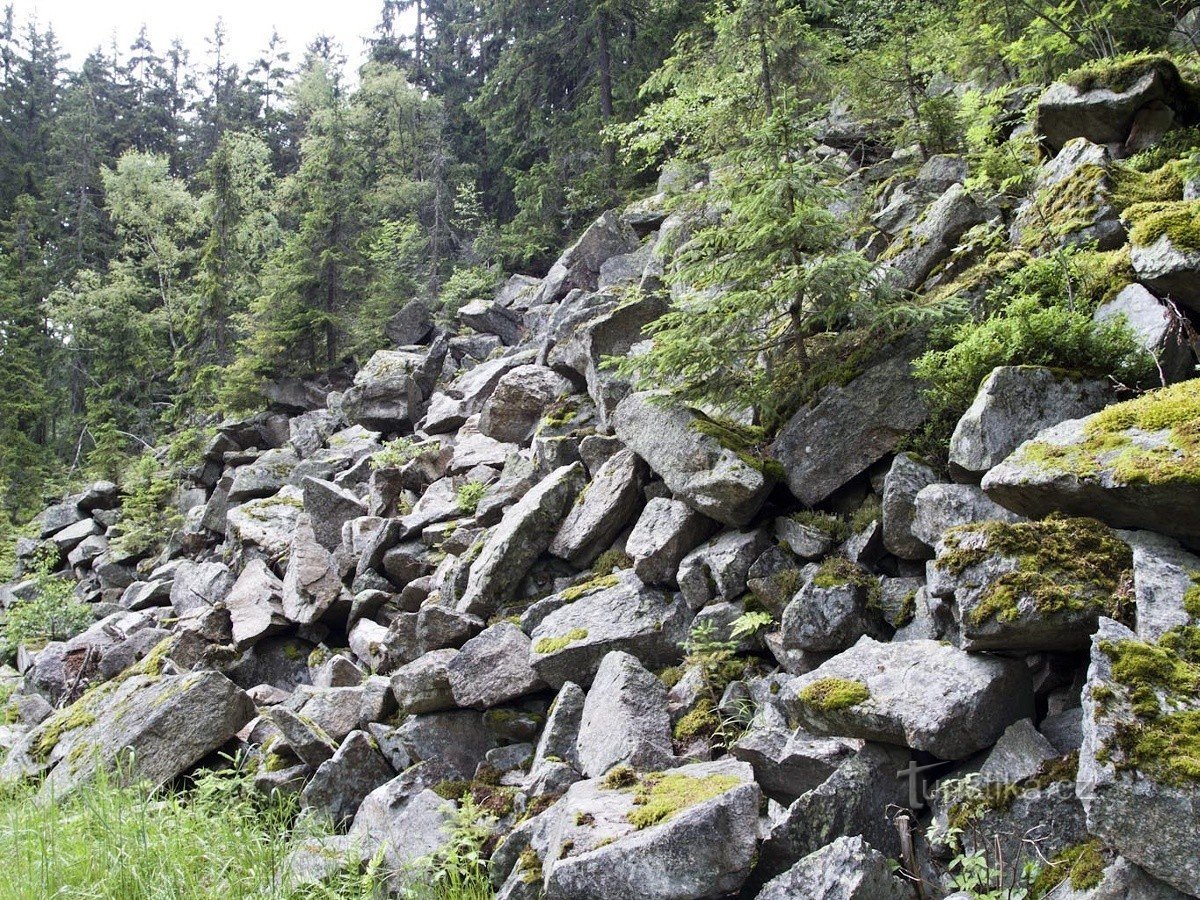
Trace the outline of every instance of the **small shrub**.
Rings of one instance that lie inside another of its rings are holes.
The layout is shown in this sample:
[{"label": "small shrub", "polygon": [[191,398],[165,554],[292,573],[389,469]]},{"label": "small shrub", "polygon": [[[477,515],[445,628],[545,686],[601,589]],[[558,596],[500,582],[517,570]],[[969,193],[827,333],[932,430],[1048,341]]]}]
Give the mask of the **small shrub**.
[{"label": "small shrub", "polygon": [[459,487],[456,493],[456,501],[459,511],[467,516],[474,515],[487,489],[484,483],[476,481],[471,481]]},{"label": "small shrub", "polygon": [[94,619],[91,608],[77,600],[74,594],[75,583],[72,578],[54,575],[53,557],[44,557],[35,571],[35,595],[32,599],[19,601],[8,610],[2,631],[0,654],[10,657],[20,645],[37,648],[51,641],[66,640],[84,630]]},{"label": "small shrub", "polygon": [[476,300],[490,298],[500,286],[501,274],[497,269],[485,266],[471,266],[456,270],[444,284],[438,298],[439,304],[446,315],[453,315],[462,307]]},{"label": "small shrub", "polygon": [[372,455],[370,465],[373,470],[400,468],[421,454],[425,448],[419,443],[407,438],[398,438],[384,444],[381,450]]},{"label": "small shrub", "polygon": [[125,495],[116,529],[115,546],[124,553],[141,556],[151,556],[181,523],[181,518],[171,499],[177,484],[168,471],[163,468],[152,453],[147,451],[135,460],[126,472],[123,486]]}]

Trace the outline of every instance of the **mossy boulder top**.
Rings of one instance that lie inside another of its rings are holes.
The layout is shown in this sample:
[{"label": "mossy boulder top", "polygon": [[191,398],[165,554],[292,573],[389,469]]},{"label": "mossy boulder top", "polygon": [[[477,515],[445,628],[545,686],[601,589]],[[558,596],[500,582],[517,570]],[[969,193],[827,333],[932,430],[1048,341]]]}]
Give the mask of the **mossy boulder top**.
[{"label": "mossy boulder top", "polygon": [[1132,401],[1115,405],[1086,418],[1067,421],[1046,430],[1024,444],[984,478],[983,488],[992,499],[1012,510],[1035,518],[1055,512],[1095,517],[1114,527],[1144,528],[1168,534],[1195,546],[1200,541],[1200,382],[1193,380],[1156,391]]}]

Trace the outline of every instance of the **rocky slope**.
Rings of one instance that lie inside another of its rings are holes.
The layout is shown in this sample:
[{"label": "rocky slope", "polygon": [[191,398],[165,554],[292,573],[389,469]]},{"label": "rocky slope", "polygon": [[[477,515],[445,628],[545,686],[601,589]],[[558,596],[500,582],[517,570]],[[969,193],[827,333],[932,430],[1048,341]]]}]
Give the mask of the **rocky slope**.
[{"label": "rocky slope", "polygon": [[[0,746],[9,749],[0,777],[45,777],[45,791],[65,792],[124,755],[137,775],[162,786],[223,751],[249,754],[261,790],[297,792],[304,807],[331,817],[345,832],[289,862],[293,879],[310,880],[380,852],[396,874],[443,843],[456,806],[469,796],[492,816],[491,875],[500,898],[899,898],[950,894],[949,857],[1005,847],[999,879],[1017,879],[1016,859],[1041,859],[1055,898],[1200,896],[1200,563],[1199,394],[1191,349],[1172,340],[1164,295],[1190,308],[1200,262],[1165,233],[1131,252],[1137,277],[1096,315],[1124,316],[1173,386],[1118,404],[1108,385],[1034,367],[997,368],[957,427],[951,447],[953,481],[899,448],[928,415],[903,343],[797,413],[764,455],[690,410],[667,407],[610,373],[603,359],[636,352],[665,305],[652,291],[628,304],[626,286],[657,287],[691,223],[668,209],[667,193],[687,189],[665,177],[660,195],[599,219],[541,280],[516,277],[494,299],[464,307],[451,334],[416,303],[398,312],[387,330],[398,349],[377,353],[344,390],[294,382],[272,386],[272,409],[249,420],[223,423],[175,498],[186,522],[155,559],[138,559],[109,540],[122,498],[103,482],[46,510],[19,553],[26,568],[50,544],[97,621],[71,641],[21,649]],[[939,156],[875,201],[875,238],[892,244],[880,272],[908,290],[930,290],[978,261],[958,244],[969,228],[1001,216],[965,192],[963,161]],[[1171,81],[1155,68],[1123,92],[1055,86],[1043,98],[1038,121],[1053,156],[1040,171],[1044,186],[1099,167],[1170,125]],[[1125,244],[1126,226],[1105,203],[1084,197],[1060,240]],[[879,182],[893,166],[829,147],[861,183]],[[34,595],[38,582],[26,576],[0,593],[6,607]]]}]

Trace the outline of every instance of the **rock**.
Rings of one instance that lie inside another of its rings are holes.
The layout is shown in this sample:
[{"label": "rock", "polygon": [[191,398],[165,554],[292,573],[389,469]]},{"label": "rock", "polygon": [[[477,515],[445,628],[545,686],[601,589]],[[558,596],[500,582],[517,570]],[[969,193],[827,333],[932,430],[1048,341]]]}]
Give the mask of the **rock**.
[{"label": "rock", "polygon": [[230,614],[232,625],[232,635],[235,649],[241,651],[263,638],[279,633],[287,629],[287,620],[284,615],[282,601],[283,584],[261,560],[250,560],[225,599],[225,606]]},{"label": "rock", "polygon": [[567,515],[548,549],[551,554],[582,568],[592,564],[601,553],[608,549],[637,513],[642,501],[642,489],[646,474],[646,466],[632,451],[625,449],[612,456],[601,468]]},{"label": "rock", "polygon": [[650,667],[669,665],[678,660],[691,618],[684,602],[642,585],[635,576],[624,574],[597,579],[590,588],[586,584],[563,593],[576,597],[548,615],[532,630],[531,658],[533,667],[546,683],[559,687],[569,681],[587,684],[610,652],[619,650],[633,655]]},{"label": "rock", "polygon": [[925,420],[927,413],[920,386],[910,372],[912,355],[907,347],[904,352],[891,355],[843,387],[833,387],[824,392],[817,402],[799,411],[781,430],[771,451],[782,465],[792,494],[806,506],[815,506],[895,450],[903,439]]},{"label": "rock", "polygon": [[237,504],[250,500],[270,497],[276,494],[288,483],[293,471],[299,463],[299,458],[292,451],[280,449],[267,451],[255,461],[237,469],[229,493],[229,502]]},{"label": "rock", "polygon": [[837,738],[819,738],[799,729],[786,728],[786,723],[769,725],[756,718],[750,729],[730,749],[731,756],[753,765],[756,780],[767,794],[782,802],[790,802],[824,783],[842,763],[860,750],[861,742]]},{"label": "rock", "polygon": [[[432,784],[425,786],[429,779],[421,774],[406,772],[376,789],[361,804],[349,833],[349,841],[367,861],[379,853],[386,871],[394,874],[391,881],[398,882],[403,878],[402,874],[419,861],[431,856],[445,844],[454,820],[455,806],[431,790]],[[398,883],[392,883],[394,890],[402,886]]]},{"label": "rock", "polygon": [[269,685],[291,693],[298,685],[310,683],[311,678],[307,660],[315,647],[312,643],[293,637],[280,636],[265,639],[255,644],[242,654],[234,664],[225,669],[226,674],[241,687],[248,689],[263,685]]},{"label": "rock", "polygon": [[1167,383],[1181,381],[1193,375],[1197,369],[1195,353],[1179,323],[1174,320],[1168,308],[1142,285],[1134,283],[1127,286],[1111,300],[1099,307],[1093,317],[1095,322],[1102,324],[1123,320],[1125,326],[1134,336],[1138,344],[1156,360]]},{"label": "rock", "polygon": [[425,651],[448,648],[458,648],[485,627],[482,619],[435,603],[428,603],[422,606],[418,615],[417,634],[419,645]]},{"label": "rock", "polygon": [[342,407],[349,421],[379,431],[389,433],[411,431],[414,423],[420,419],[424,403],[432,392],[433,379],[441,369],[445,351],[445,344],[423,353],[408,351],[377,351],[355,376],[354,384],[343,396]]},{"label": "rock", "polygon": [[523,336],[524,330],[521,316],[516,312],[495,301],[483,300],[475,300],[458,309],[457,316],[460,322],[480,333],[496,335],[504,345],[511,346],[518,344]]},{"label": "rock", "polygon": [[385,335],[398,347],[416,346],[424,342],[430,335],[434,328],[432,316],[428,307],[421,300],[415,299],[409,302],[390,318],[384,326]]},{"label": "rock", "polygon": [[712,602],[733,600],[745,594],[750,567],[771,544],[770,534],[765,528],[750,532],[726,532],[700,546],[685,557],[679,567],[678,579],[682,596],[694,611]]},{"label": "rock", "polygon": [[1058,510],[1069,515],[1091,515],[1114,527],[1145,528],[1190,542],[1200,542],[1200,483],[1193,474],[1200,457],[1186,431],[1200,408],[1200,382],[1193,379],[1114,406],[1087,418],[1068,421],[1040,433],[987,475],[982,486],[990,498],[1015,511],[1036,518]]},{"label": "rock", "polygon": [[1082,744],[1082,710],[1079,706],[1056,713],[1052,713],[1045,718],[1039,727],[1039,731],[1059,754],[1064,754],[1078,751]]},{"label": "rock", "polygon": [[377,788],[394,777],[395,773],[376,747],[370,735],[363,731],[356,731],[349,734],[334,756],[319,766],[312,779],[301,793],[300,801],[303,809],[316,810],[329,817],[336,827],[352,820],[366,797]]},{"label": "rock", "polygon": [[614,651],[605,656],[599,667],[584,704],[577,744],[577,751],[582,773],[588,777],[599,777],[620,763],[646,771],[670,767],[673,763],[670,716],[667,711],[667,691],[662,682],[644,668],[636,658],[620,651]]},{"label": "rock", "polygon": [[757,900],[909,900],[911,892],[904,881],[894,875],[887,859],[859,837],[841,837],[828,846],[805,857],[785,873],[771,880],[757,896]]},{"label": "rock", "polygon": [[317,665],[312,661],[312,685],[319,688],[348,687],[361,685],[368,674],[351,660],[342,654],[336,654]]},{"label": "rock", "polygon": [[1126,244],[1127,235],[1113,199],[1117,186],[1112,170],[1113,155],[1110,149],[1090,142],[1082,137],[1070,141],[1056,157],[1039,168],[1030,197],[1021,204],[1010,228],[1010,237],[1014,244],[1038,251],[1074,246],[1089,245],[1103,251],[1114,250]]},{"label": "rock", "polygon": [[1103,524],[1091,519],[1055,518],[1043,521],[1012,524],[991,523],[963,526],[946,534],[938,546],[938,559],[930,568],[929,592],[936,597],[953,598],[960,646],[968,650],[1003,650],[1067,652],[1085,648],[1100,616],[1113,607],[1114,598],[1129,575],[1133,557],[1127,544]]},{"label": "rock", "polygon": [[696,512],[685,503],[662,497],[649,500],[626,543],[626,552],[634,559],[634,571],[642,581],[650,585],[674,587],[679,566],[685,556],[708,537],[718,527],[712,520]]},{"label": "rock", "polygon": [[972,227],[987,220],[987,214],[961,184],[954,184],[928,208],[922,220],[913,227],[904,241],[904,246],[884,265],[882,278],[901,291],[915,291],[921,287],[938,266],[952,255],[963,235]]},{"label": "rock", "polygon": [[1052,84],[1038,101],[1035,128],[1042,142],[1055,154],[1072,138],[1085,137],[1094,144],[1107,145],[1115,144],[1124,145],[1129,137],[1137,113],[1149,104],[1159,100],[1169,104],[1183,102],[1184,91],[1180,77],[1173,64],[1159,57],[1147,65],[1147,71],[1120,90],[1111,90],[1103,85],[1102,75],[1097,79],[1100,83],[1077,86],[1064,81]]},{"label": "rock", "polygon": [[75,500],[67,500],[62,503],[53,505],[45,509],[35,517],[34,521],[39,529],[39,537],[44,540],[61,531],[86,519],[87,515],[79,506]]},{"label": "rock", "polygon": [[55,545],[61,554],[67,554],[77,547],[84,541],[90,537],[98,535],[103,531],[100,526],[93,518],[87,518],[66,527],[50,536],[49,541]]},{"label": "rock", "polygon": [[884,482],[881,517],[884,547],[892,554],[906,560],[921,560],[929,558],[931,551],[929,546],[912,534],[912,527],[916,517],[916,497],[924,488],[939,481],[937,473],[912,454],[902,453],[895,458]]},{"label": "rock", "polygon": [[1157,641],[1170,630],[1178,627],[1196,624],[1200,616],[1200,608],[1189,609],[1185,598],[1197,588],[1197,578],[1200,574],[1200,558],[1184,550],[1173,540],[1148,532],[1125,532],[1120,536],[1132,546],[1133,583],[1137,609],[1136,613],[1137,635],[1144,641]]},{"label": "rock", "polygon": [[956,427],[950,444],[950,462],[958,471],[978,477],[1002,462],[1020,445],[1046,428],[1067,420],[1081,418],[1101,409],[1113,398],[1111,388],[1106,381],[1064,376],[1048,368],[1032,366],[998,367],[984,381],[973,403]]},{"label": "rock", "polygon": [[213,671],[174,676],[131,675],[107,690],[89,692],[74,705],[60,711],[24,736],[0,767],[0,779],[45,772],[40,791],[42,798],[62,798],[96,776],[98,768],[112,769],[120,760],[123,776],[158,787],[187,772],[206,755],[226,744],[255,714],[253,702],[227,678]]},{"label": "rock", "polygon": [[613,257],[634,251],[639,243],[636,233],[620,219],[614,210],[605,213],[585,231],[576,244],[566,251],[554,265],[544,280],[535,298],[530,303],[531,307],[558,302],[572,289],[596,290],[600,271],[604,263]]},{"label": "rock", "polygon": [[479,426],[482,434],[502,442],[525,444],[530,440],[543,417],[557,401],[572,394],[574,389],[569,381],[549,368],[536,365],[524,365],[512,369],[502,376],[483,408]]},{"label": "rock", "polygon": [[557,760],[576,769],[579,765],[577,745],[586,696],[582,688],[573,682],[566,682],[558,693],[547,716],[546,723],[535,750],[533,763],[530,773],[531,780],[537,777],[541,769]]},{"label": "rock", "polygon": [[232,543],[244,552],[249,548],[255,548],[263,553],[271,560],[282,560],[288,553],[297,521],[304,509],[299,490],[289,485],[273,497],[252,501],[229,509],[227,515],[227,532]]},{"label": "rock", "polygon": [[444,777],[470,780],[488,752],[497,747],[496,737],[486,726],[482,714],[471,709],[412,716],[396,730],[394,737],[414,761],[431,761],[447,773]]},{"label": "rock", "polygon": [[[1030,678],[1023,661],[972,655],[934,641],[922,640],[885,645],[865,636],[856,645],[791,683],[784,691],[788,704],[802,725],[817,734],[849,736],[895,744],[929,752],[944,759],[963,759],[995,742],[1011,722],[1032,716],[1033,693]],[[920,692],[910,689],[915,683],[923,686]]]},{"label": "rock", "polygon": [[213,608],[225,601],[235,583],[235,578],[226,565],[219,563],[196,563],[185,561],[177,568],[170,592],[171,605],[177,615],[181,616],[191,611],[206,608]]},{"label": "rock", "polygon": [[[727,760],[683,767],[661,776],[660,780],[647,779],[630,789],[606,787],[600,779],[573,784],[542,833],[535,836],[534,847],[541,859],[546,900],[694,900],[735,894],[750,872],[756,845],[756,824],[759,793],[747,765]],[[645,790],[653,800],[658,789],[665,801],[655,807],[635,805],[635,792]]]},{"label": "rock", "polygon": [[806,524],[789,517],[781,517],[775,520],[775,534],[781,543],[786,545],[800,560],[807,561],[822,559],[829,554],[836,542],[833,535],[828,531]]},{"label": "rock", "polygon": [[761,507],[773,485],[772,479],[759,468],[744,461],[737,451],[722,446],[716,439],[696,429],[698,418],[686,409],[661,405],[654,394],[638,393],[625,398],[617,407],[612,422],[616,435],[660,476],[676,497],[707,517],[732,527],[747,525]]},{"label": "rock", "polygon": [[1181,739],[1175,732],[1197,716],[1200,707],[1190,687],[1182,691],[1151,675],[1172,666],[1183,667],[1170,677],[1197,678],[1200,668],[1168,648],[1140,643],[1132,632],[1110,619],[1103,619],[1093,640],[1087,684],[1083,692],[1083,741],[1076,790],[1086,812],[1088,830],[1151,875],[1188,894],[1200,895],[1200,831],[1196,827],[1195,758],[1169,748],[1168,741]]},{"label": "rock", "polygon": [[536,692],[544,687],[544,682],[530,665],[531,641],[517,626],[503,622],[487,629],[464,644],[461,650],[447,666],[446,675],[456,704],[461,707],[491,708]]},{"label": "rock", "polygon": [[[1200,310],[1200,289],[1196,286],[1197,275],[1200,271],[1200,253],[1185,245],[1180,246],[1167,231],[1148,244],[1133,243],[1131,251],[1131,262],[1138,281],[1156,295],[1166,298],[1193,311]],[[1189,209],[1195,205],[1195,200],[1177,204],[1184,209]]]},{"label": "rock", "polygon": [[816,653],[831,653],[845,650],[865,635],[884,640],[889,635],[880,601],[881,588],[877,579],[865,570],[845,559],[832,558],[813,572],[784,611],[781,628],[784,649]]},{"label": "rock", "polygon": [[299,517],[283,585],[283,611],[288,620],[303,625],[310,625],[327,617],[344,617],[351,605],[352,597],[341,581],[337,564],[332,554],[317,542],[309,517],[305,514]]},{"label": "rock", "polygon": [[505,513],[499,525],[492,529],[478,557],[471,566],[467,587],[458,604],[458,611],[482,616],[491,615],[498,603],[509,598],[536,560],[548,547],[557,528],[584,484],[584,472],[582,464],[577,463],[557,470],[540,482]]},{"label": "rock", "polygon": [[987,496],[982,489],[975,485],[935,484],[922,489],[917,495],[915,503],[915,516],[911,529],[913,536],[933,548],[950,528],[980,522],[994,521],[1010,523],[1022,521],[1023,517],[1001,506]]},{"label": "rock", "polygon": [[391,688],[401,715],[411,715],[441,711],[455,708],[455,703],[449,679],[449,666],[459,652],[453,649],[442,649],[426,653],[416,660],[401,667],[391,676]]},{"label": "rock", "polygon": [[302,483],[304,506],[317,542],[329,552],[334,552],[341,546],[343,526],[350,521],[367,515],[366,506],[352,493],[331,482],[307,476]]},{"label": "rock", "polygon": [[541,285],[541,279],[523,275],[517,274],[511,276],[497,294],[496,302],[502,306],[520,309],[527,309]]},{"label": "rock", "polygon": [[[1100,873],[1100,881],[1094,888],[1075,891],[1068,881],[1045,896],[1048,900],[1186,900],[1187,896],[1159,880],[1152,877],[1127,859],[1118,857]],[[1070,871],[1064,871],[1064,875],[1069,875]]]}]

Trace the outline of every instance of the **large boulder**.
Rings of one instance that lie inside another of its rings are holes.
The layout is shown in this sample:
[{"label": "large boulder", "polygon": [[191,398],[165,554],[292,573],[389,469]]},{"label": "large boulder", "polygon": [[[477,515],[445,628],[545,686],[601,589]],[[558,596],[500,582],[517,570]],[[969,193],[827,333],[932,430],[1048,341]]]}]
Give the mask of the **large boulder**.
[{"label": "large boulder", "polygon": [[302,487],[305,511],[308,515],[317,542],[328,551],[334,552],[341,546],[343,525],[350,521],[365,516],[367,512],[366,506],[356,495],[332,482],[312,477],[304,477]]},{"label": "large boulder", "polygon": [[773,480],[764,470],[770,467],[760,464],[744,450],[725,446],[705,428],[702,418],[686,409],[662,405],[662,398],[652,393],[635,393],[622,400],[615,410],[612,424],[617,436],[646,462],[678,498],[705,516],[732,527],[747,525],[761,507],[773,485]]},{"label": "large boulder", "polygon": [[1200,895],[1200,834],[1197,796],[1200,768],[1195,749],[1200,706],[1194,692],[1200,673],[1194,638],[1179,632],[1154,645],[1140,641],[1132,632],[1110,619],[1103,619],[1093,642],[1087,684],[1083,692],[1083,745],[1080,751],[1077,793],[1085,808],[1089,831],[1155,877],[1192,896]]},{"label": "large boulder", "polygon": [[749,532],[732,531],[723,533],[698,547],[685,557],[679,566],[678,579],[681,593],[691,608],[697,610],[713,602],[734,600],[745,594],[749,572],[753,564],[772,543],[769,530],[757,529]]},{"label": "large boulder", "polygon": [[1135,283],[1125,287],[1111,300],[1101,305],[1093,316],[1095,322],[1102,325],[1120,320],[1133,335],[1141,347],[1155,359],[1167,383],[1181,381],[1195,373],[1196,359],[1194,349],[1182,325],[1162,302],[1143,285]]},{"label": "large boulder", "polygon": [[973,655],[929,639],[886,644],[864,636],[856,645],[829,660],[809,674],[798,677],[784,690],[790,709],[802,725],[816,734],[857,737],[926,751],[944,759],[963,759],[995,742],[1008,725],[1033,713],[1033,692],[1030,676],[1023,661]]},{"label": "large boulder", "polygon": [[413,299],[393,315],[384,326],[385,335],[398,347],[414,346],[423,343],[430,335],[434,328],[433,318],[427,305],[419,299]]},{"label": "large boulder", "polygon": [[642,489],[647,467],[631,450],[625,449],[618,452],[607,460],[568,513],[548,549],[550,553],[580,567],[591,565],[601,553],[608,549],[637,513],[642,502]]},{"label": "large boulder", "polygon": [[508,599],[537,559],[546,550],[563,518],[585,483],[583,464],[576,463],[556,470],[533,488],[505,513],[499,525],[492,529],[477,558],[471,566],[467,586],[458,604],[459,611],[479,615],[490,615],[499,603]]},{"label": "large boulder", "polygon": [[441,370],[446,351],[444,342],[441,347],[431,348],[428,352],[398,351],[377,351],[355,376],[354,385],[343,395],[342,408],[350,421],[383,432],[409,432],[422,415],[425,403],[432,392],[433,380]]},{"label": "large boulder", "polygon": [[918,493],[915,500],[915,514],[911,530],[915,538],[933,548],[948,530],[955,527],[980,522],[994,521],[1011,523],[1021,521],[1023,517],[1001,506],[989,498],[978,485],[948,484],[938,484],[928,485]]},{"label": "large boulder", "polygon": [[912,530],[916,515],[916,498],[923,489],[940,481],[937,473],[913,454],[901,453],[896,456],[885,478],[881,501],[881,520],[884,547],[889,552],[903,559],[912,560],[926,560],[931,554],[930,546],[914,535]]},{"label": "large boulder", "polygon": [[909,900],[911,893],[907,883],[894,874],[887,859],[863,840],[861,836],[840,838],[828,846],[805,857],[785,873],[771,880],[757,896],[756,900]]},{"label": "large boulder", "polygon": [[267,451],[255,461],[236,470],[232,484],[229,490],[229,500],[233,503],[242,503],[248,500],[269,497],[275,494],[288,483],[294,469],[299,463],[299,459],[293,451],[281,449]]},{"label": "large boulder", "polygon": [[272,561],[280,561],[287,555],[299,516],[303,513],[303,503],[300,490],[289,485],[273,497],[254,500],[229,509],[227,513],[227,534],[232,544],[244,554],[248,552],[260,552]]},{"label": "large boulder", "polygon": [[[398,883],[405,871],[421,860],[430,857],[446,843],[454,821],[455,805],[432,790],[439,780],[437,774],[426,767],[415,767],[370,792],[360,806],[349,833],[350,844],[358,850],[364,862],[379,855],[387,871],[394,873],[393,880]],[[392,887],[398,889],[402,886],[395,882]]]},{"label": "large boulder", "polygon": [[530,664],[530,639],[515,625],[504,621],[487,629],[464,644],[461,650],[447,665],[446,677],[456,704],[461,707],[491,708],[519,698],[544,688],[544,683]]},{"label": "large boulder", "polygon": [[639,239],[631,227],[620,219],[618,212],[610,211],[605,213],[590,226],[573,246],[567,250],[553,266],[540,286],[536,295],[530,302],[530,307],[558,302],[571,290],[578,289],[593,291],[597,288],[600,271],[604,263],[613,257],[632,252],[638,247]]},{"label": "large boulder", "polygon": [[930,569],[929,591],[932,596],[953,600],[960,646],[971,651],[983,650],[1068,652],[1085,649],[1101,615],[1111,614],[1119,602],[1118,596],[1131,574],[1132,554],[1128,544],[1097,520],[1052,517],[1042,521],[1011,524],[994,522],[963,526],[950,530],[938,545],[938,558]]},{"label": "large boulder", "polygon": [[682,560],[717,528],[717,524],[694,510],[685,503],[665,497],[655,497],[647,503],[626,543],[625,549],[634,562],[634,571],[645,584],[671,587],[675,585],[677,573]]},{"label": "large boulder", "polygon": [[783,645],[786,649],[817,653],[830,653],[844,650],[866,634],[881,640],[889,635],[881,604],[881,586],[876,578],[851,561],[838,557],[833,557],[813,572],[784,611],[781,628]]},{"label": "large boulder", "polygon": [[235,649],[241,651],[260,640],[286,630],[288,623],[284,613],[282,602],[283,584],[262,560],[251,560],[239,576],[225,599],[225,607],[229,610],[232,626],[232,635]]},{"label": "large boulder", "polygon": [[1157,205],[1149,208],[1137,207],[1140,217],[1134,220],[1131,236],[1131,262],[1138,281],[1155,294],[1168,299],[1195,312],[1200,310],[1200,289],[1197,285],[1197,279],[1200,274],[1200,251],[1193,240],[1174,226],[1181,221],[1190,226],[1200,205],[1200,200],[1186,200]]},{"label": "large boulder", "polygon": [[1200,415],[1200,382],[1192,379],[1108,408],[1088,418],[1068,421],[1046,430],[1022,446],[984,478],[982,486],[992,500],[1026,516],[1041,517],[1057,510],[1073,515],[1094,516],[1113,526],[1150,529],[1190,542],[1200,542],[1200,446],[1191,434]]},{"label": "large boulder", "polygon": [[1126,242],[1126,233],[1113,199],[1116,186],[1112,170],[1113,154],[1109,149],[1080,138],[1070,141],[1056,157],[1039,169],[1031,195],[1019,208],[1010,229],[1012,241],[1026,248],[1045,251],[1073,245],[1092,245],[1101,250],[1115,250]]},{"label": "large boulder", "polygon": [[927,414],[919,382],[911,375],[911,360],[916,348],[906,345],[901,352],[894,352],[845,386],[829,388],[814,403],[796,413],[780,432],[772,450],[774,457],[781,463],[792,495],[809,507],[818,504],[897,449],[903,439],[922,424]]},{"label": "large boulder", "polygon": [[513,369],[502,376],[483,408],[479,426],[482,433],[501,442],[524,444],[531,439],[543,417],[556,402],[570,395],[574,389],[569,381],[549,368],[536,365],[524,365]]},{"label": "large boulder", "polygon": [[689,610],[683,601],[646,587],[635,576],[625,573],[600,578],[566,590],[557,596],[562,605],[544,617],[532,631],[531,659],[533,667],[547,683],[558,687],[571,680],[586,685],[595,674],[601,662],[610,652],[618,650],[631,654],[650,667],[665,666],[677,661],[691,621]]},{"label": "large boulder", "polygon": [[621,763],[640,770],[651,770],[669,767],[673,762],[670,715],[667,710],[667,690],[661,681],[645,669],[636,658],[620,651],[612,651],[601,662],[584,704],[577,743],[577,752],[582,774],[588,777],[599,777]]},{"label": "large boulder", "polygon": [[960,184],[954,184],[928,208],[922,220],[909,231],[900,247],[884,265],[881,277],[902,291],[915,291],[920,288],[939,265],[951,256],[963,235],[972,227],[985,221],[988,214]]},{"label": "large boulder", "polygon": [[283,583],[282,605],[284,614],[288,620],[305,626],[318,622],[328,615],[343,618],[349,611],[352,597],[341,581],[338,566],[331,553],[318,542],[307,513],[299,518]]},{"label": "large boulder", "polygon": [[412,715],[452,709],[456,706],[449,678],[449,666],[458,654],[456,649],[437,649],[424,654],[417,659],[399,668],[391,677],[391,688],[401,715]]},{"label": "large boulder", "polygon": [[950,463],[956,470],[978,478],[1009,456],[1018,446],[1047,428],[1070,419],[1082,418],[1103,408],[1112,398],[1111,388],[1106,381],[1073,377],[1045,367],[1030,366],[998,367],[985,379],[971,406],[957,424],[950,445]]},{"label": "large boulder", "polygon": [[355,731],[348,735],[335,754],[319,766],[300,796],[301,808],[315,810],[326,816],[337,826],[351,821],[368,795],[381,785],[393,778],[395,774],[370,735],[362,731]]}]

